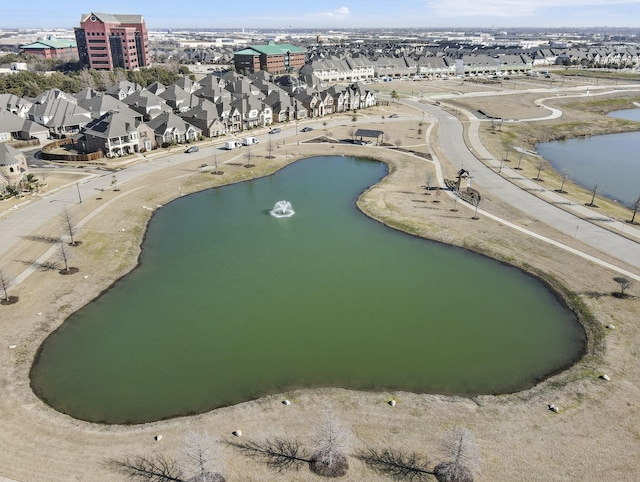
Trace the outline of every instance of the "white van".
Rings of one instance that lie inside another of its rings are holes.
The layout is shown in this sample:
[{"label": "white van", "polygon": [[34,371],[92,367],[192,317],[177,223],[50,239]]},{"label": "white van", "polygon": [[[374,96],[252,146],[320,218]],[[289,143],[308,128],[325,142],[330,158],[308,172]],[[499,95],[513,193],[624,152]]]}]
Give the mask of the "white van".
[{"label": "white van", "polygon": [[229,141],[225,142],[225,149],[230,150],[232,150],[236,148],[242,147],[243,144],[241,142],[237,141],[233,140],[235,141]]},{"label": "white van", "polygon": [[245,146],[253,145],[254,144],[258,144],[259,140],[255,137],[247,137],[242,139],[242,144]]}]

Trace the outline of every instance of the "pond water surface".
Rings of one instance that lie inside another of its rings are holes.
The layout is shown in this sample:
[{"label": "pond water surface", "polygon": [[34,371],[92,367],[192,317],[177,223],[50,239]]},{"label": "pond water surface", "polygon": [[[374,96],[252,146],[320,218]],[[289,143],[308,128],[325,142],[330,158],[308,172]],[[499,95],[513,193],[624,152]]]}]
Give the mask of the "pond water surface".
[{"label": "pond water surface", "polygon": [[[601,184],[597,193],[630,206],[640,194],[640,131],[596,136],[584,139],[570,139],[563,141],[555,141],[536,145],[536,149],[540,155],[549,161],[556,171],[561,172],[566,170],[571,180],[588,190],[592,190],[596,184]],[[613,112],[609,115],[630,120],[640,121],[640,109]],[[590,198],[584,201],[590,202]]]},{"label": "pond water surface", "polygon": [[[148,228],[139,267],[116,283],[106,293],[76,313],[45,341],[30,375],[35,392],[56,409],[80,419],[113,423],[138,423],[204,411],[295,388],[327,386],[371,390],[395,390],[468,395],[511,392],[523,389],[574,362],[583,352],[586,335],[574,316],[542,283],[516,269],[473,253],[399,233],[365,217],[354,205],[359,194],[386,175],[386,166],[378,162],[340,156],[302,160],[267,178],[205,191],[178,199],[157,211]],[[278,200],[291,201],[295,216],[278,220],[268,214]]]}]

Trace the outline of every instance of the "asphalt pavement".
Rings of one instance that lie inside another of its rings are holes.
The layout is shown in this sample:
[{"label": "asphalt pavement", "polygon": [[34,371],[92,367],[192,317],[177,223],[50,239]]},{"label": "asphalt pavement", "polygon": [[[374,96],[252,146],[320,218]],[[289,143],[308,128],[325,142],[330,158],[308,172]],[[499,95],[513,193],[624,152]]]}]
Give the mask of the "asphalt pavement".
[{"label": "asphalt pavement", "polygon": [[[440,125],[438,137],[439,147],[448,159],[459,169],[463,168],[470,173],[474,185],[522,211],[528,215],[598,250],[640,269],[640,244],[616,233],[598,226],[581,218],[586,215],[584,206],[573,206],[579,208],[578,216],[559,208],[552,204],[515,185],[498,174],[500,162],[491,155],[480,142],[478,131],[480,121],[472,117],[469,132],[470,147],[464,142],[462,124],[456,117],[436,106],[405,99],[406,103],[423,110],[435,118]],[[629,235],[633,231],[640,240],[640,235],[634,227],[627,227],[625,232]],[[520,176],[515,170],[506,175]],[[601,214],[593,212],[593,217],[600,218]],[[479,159],[497,167],[491,168]]]}]

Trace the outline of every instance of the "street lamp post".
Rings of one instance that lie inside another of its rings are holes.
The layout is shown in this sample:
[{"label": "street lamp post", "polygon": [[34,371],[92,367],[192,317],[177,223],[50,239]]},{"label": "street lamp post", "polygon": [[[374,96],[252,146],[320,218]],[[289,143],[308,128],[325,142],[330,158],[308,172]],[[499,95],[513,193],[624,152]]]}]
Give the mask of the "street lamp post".
[{"label": "street lamp post", "polygon": [[79,183],[76,183],[77,193],[78,193],[79,203],[82,203],[82,199],[79,187]]}]

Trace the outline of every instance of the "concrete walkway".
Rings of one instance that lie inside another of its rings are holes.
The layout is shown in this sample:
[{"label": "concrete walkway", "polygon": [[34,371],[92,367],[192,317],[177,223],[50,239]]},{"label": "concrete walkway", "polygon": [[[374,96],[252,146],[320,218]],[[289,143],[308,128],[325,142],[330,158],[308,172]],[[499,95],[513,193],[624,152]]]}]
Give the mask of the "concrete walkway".
[{"label": "concrete walkway", "polygon": [[203,148],[199,153],[191,154],[185,154],[182,150],[171,153],[162,150],[159,154],[167,157],[151,155],[146,158],[140,157],[141,161],[118,171],[98,169],[89,170],[90,176],[80,181],[60,188],[54,192],[45,195],[9,213],[0,219],[0,255],[7,251],[25,237],[31,234],[45,222],[58,216],[62,213],[64,205],[80,204],[81,200],[90,198],[103,191],[111,190],[112,176],[116,176],[118,188],[124,186],[128,181],[174,165],[196,160],[211,161],[213,150],[219,148],[217,144],[211,148]]},{"label": "concrete walkway", "polygon": [[[438,136],[439,148],[456,167],[468,170],[473,178],[473,183],[494,196],[552,227],[640,270],[640,244],[596,225],[582,218],[602,218],[601,214],[590,210],[585,206],[569,204],[567,200],[555,192],[546,190],[533,181],[524,179],[517,171],[502,167],[503,173],[524,183],[523,189],[499,175],[500,163],[484,147],[479,138],[480,120],[467,113],[470,119],[469,136],[470,148],[465,144],[462,124],[457,118],[435,106],[422,103],[415,100],[407,99],[402,102],[426,112],[435,118],[440,125]],[[636,228],[611,221],[612,228],[618,229],[634,239],[640,239],[640,234]],[[542,199],[530,193],[527,189],[535,190],[544,195]],[[570,212],[556,207],[554,203],[562,203],[564,208],[572,208]],[[618,267],[617,272],[628,272]],[[632,278],[639,279],[637,274]]]},{"label": "concrete walkway", "polygon": [[[501,164],[483,146],[479,137],[480,120],[468,113],[470,124],[468,135],[471,147],[465,146],[462,125],[458,119],[439,108],[419,102],[415,99],[404,99],[404,103],[428,114],[431,120],[440,124],[438,137],[441,150],[456,167],[466,169],[471,172],[474,182],[493,195],[518,208],[533,217],[595,248],[640,269],[640,245],[597,226],[584,219],[602,219],[601,215],[584,206],[571,203],[557,193],[541,188],[536,182],[524,178],[516,171],[503,165],[501,170],[512,180],[522,184],[522,188],[497,174]],[[25,205],[0,219],[0,255],[7,251],[18,242],[32,233],[46,221],[60,215],[63,204],[77,204],[82,199],[111,188],[111,182],[114,171],[96,170],[87,178]],[[174,165],[195,160],[211,161],[213,151],[221,146],[217,144],[201,150],[198,154],[185,154],[180,151],[161,158],[149,158],[115,173],[120,187],[129,180]],[[634,227],[612,220],[607,225],[630,237],[640,240],[640,231]],[[277,136],[271,136],[272,141],[293,135],[294,129],[290,127]],[[530,120],[538,120],[562,115],[560,111],[550,109],[550,115]],[[539,236],[529,230],[513,225],[518,229],[530,235]],[[30,273],[26,269],[16,281],[25,279]],[[441,186],[443,181],[439,165],[436,161]],[[504,225],[510,225],[506,220],[499,219]],[[538,198],[526,191],[537,192]],[[478,211],[484,215],[493,216],[482,210]],[[433,126],[427,129],[427,139]],[[484,160],[490,167],[485,166],[479,159]],[[557,208],[555,204],[562,205],[564,209]]]}]

